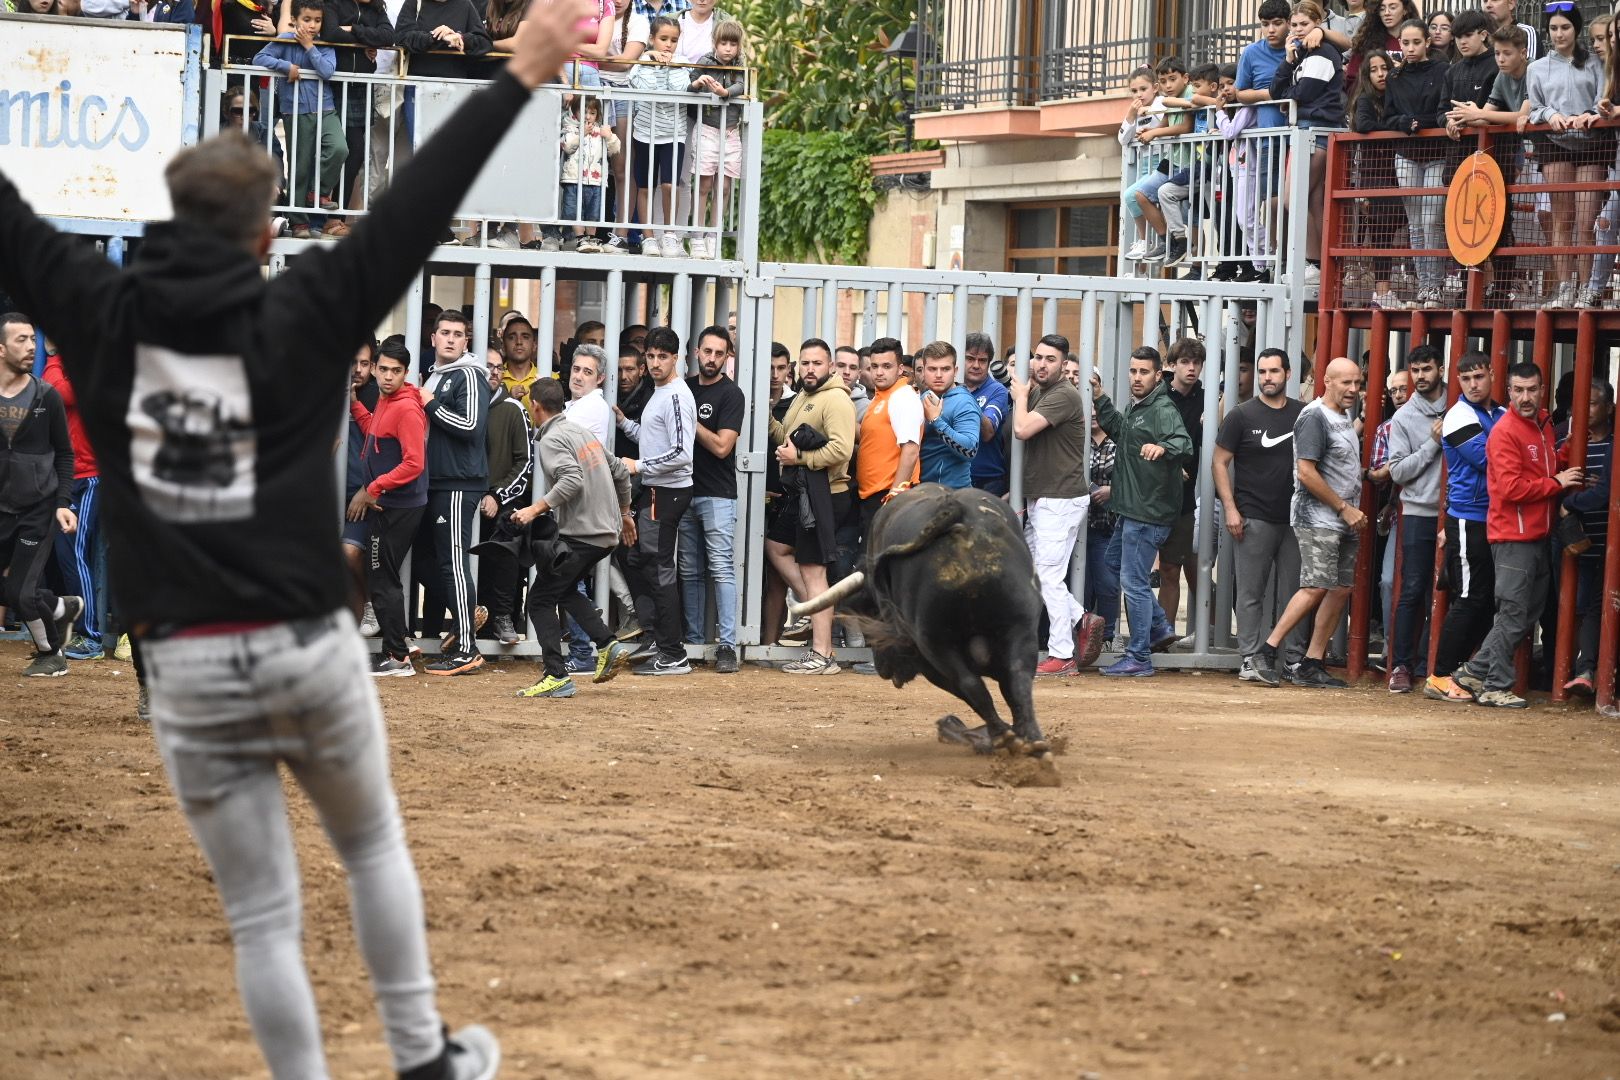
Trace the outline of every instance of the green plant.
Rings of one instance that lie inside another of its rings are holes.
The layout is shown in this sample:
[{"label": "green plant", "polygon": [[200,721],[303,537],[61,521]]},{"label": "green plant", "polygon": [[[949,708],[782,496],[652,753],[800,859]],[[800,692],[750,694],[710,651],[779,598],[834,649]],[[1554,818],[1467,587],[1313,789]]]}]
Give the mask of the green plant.
[{"label": "green plant", "polygon": [[807,133],[777,128],[764,132],[760,237],[762,257],[775,260],[857,263],[864,259],[871,212],[879,194],[871,183],[869,152],[857,139],[838,131]]},{"label": "green plant", "polygon": [[871,212],[878,196],[872,186],[868,157],[898,148],[906,139],[908,114],[915,87],[910,61],[887,56],[883,49],[916,18],[916,0],[836,0],[743,0],[734,7],[749,32],[750,60],[766,115],[760,221],[762,254],[771,259],[860,261],[865,255]]}]

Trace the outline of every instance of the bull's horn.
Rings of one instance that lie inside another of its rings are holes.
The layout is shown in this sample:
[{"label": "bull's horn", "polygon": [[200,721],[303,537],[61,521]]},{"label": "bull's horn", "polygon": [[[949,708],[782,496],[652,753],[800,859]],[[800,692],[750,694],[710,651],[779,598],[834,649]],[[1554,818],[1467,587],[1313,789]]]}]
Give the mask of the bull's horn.
[{"label": "bull's horn", "polygon": [[851,596],[863,587],[864,581],[864,572],[857,571],[835,583],[819,595],[806,601],[788,606],[787,615],[789,622],[794,622],[832,606]]}]

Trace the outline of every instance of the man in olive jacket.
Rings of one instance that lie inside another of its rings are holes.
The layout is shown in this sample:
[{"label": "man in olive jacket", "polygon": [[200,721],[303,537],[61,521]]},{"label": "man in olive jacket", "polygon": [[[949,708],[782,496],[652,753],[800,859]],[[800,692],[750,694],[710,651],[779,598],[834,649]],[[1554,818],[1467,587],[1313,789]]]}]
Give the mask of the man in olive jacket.
[{"label": "man in olive jacket", "polygon": [[1156,674],[1150,653],[1166,649],[1178,639],[1152,592],[1148,581],[1159,547],[1165,542],[1182,509],[1184,464],[1192,459],[1193,445],[1177,409],[1167,396],[1160,376],[1163,361],[1156,349],[1144,346],[1132,352],[1128,368],[1132,400],[1121,413],[1103,392],[1100,377],[1093,375],[1092,388],[1097,423],[1116,443],[1116,461],[1109,507],[1118,517],[1107,556],[1117,566],[1131,631],[1124,657],[1101,673],[1121,677],[1148,677]]}]

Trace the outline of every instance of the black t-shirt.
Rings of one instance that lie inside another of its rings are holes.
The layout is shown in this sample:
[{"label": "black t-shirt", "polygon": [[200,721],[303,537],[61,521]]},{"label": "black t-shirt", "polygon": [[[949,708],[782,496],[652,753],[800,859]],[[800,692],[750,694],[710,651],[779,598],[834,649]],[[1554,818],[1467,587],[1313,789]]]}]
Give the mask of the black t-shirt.
[{"label": "black t-shirt", "polygon": [[1294,426],[1304,406],[1302,402],[1288,398],[1282,408],[1270,408],[1257,396],[1233,409],[1224,419],[1217,437],[1217,445],[1234,454],[1234,496],[1240,514],[1248,519],[1286,525],[1290,520],[1290,504],[1294,488]]},{"label": "black t-shirt", "polygon": [[1172,373],[1167,371],[1163,377],[1167,396],[1180,415],[1192,443],[1192,457],[1182,465],[1186,475],[1183,486],[1183,514],[1191,513],[1196,509],[1198,468],[1201,452],[1203,433],[1204,388],[1201,380],[1197,381],[1189,393],[1183,395],[1174,388]]},{"label": "black t-shirt", "polygon": [[[694,399],[698,425],[712,432],[727,430],[740,432],[746,413],[746,403],[743,393],[732,379],[722,375],[718,381],[708,386],[701,385],[697,375],[686,380]],[[693,497],[737,498],[735,459],[735,450],[724,458],[718,458],[700,444],[693,446]]]}]

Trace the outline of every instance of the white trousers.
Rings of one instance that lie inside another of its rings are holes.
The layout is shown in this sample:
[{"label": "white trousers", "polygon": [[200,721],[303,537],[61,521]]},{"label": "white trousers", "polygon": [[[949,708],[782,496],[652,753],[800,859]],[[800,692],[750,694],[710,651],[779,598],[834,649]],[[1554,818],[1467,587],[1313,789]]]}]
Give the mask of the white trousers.
[{"label": "white trousers", "polygon": [[1047,651],[1049,657],[1066,660],[1074,656],[1074,628],[1084,614],[1084,608],[1069,589],[1068,575],[1072,553],[1080,532],[1085,527],[1089,506],[1089,495],[1070,499],[1044,498],[1029,500],[1025,517],[1025,538],[1033,558],[1049,623]]}]

